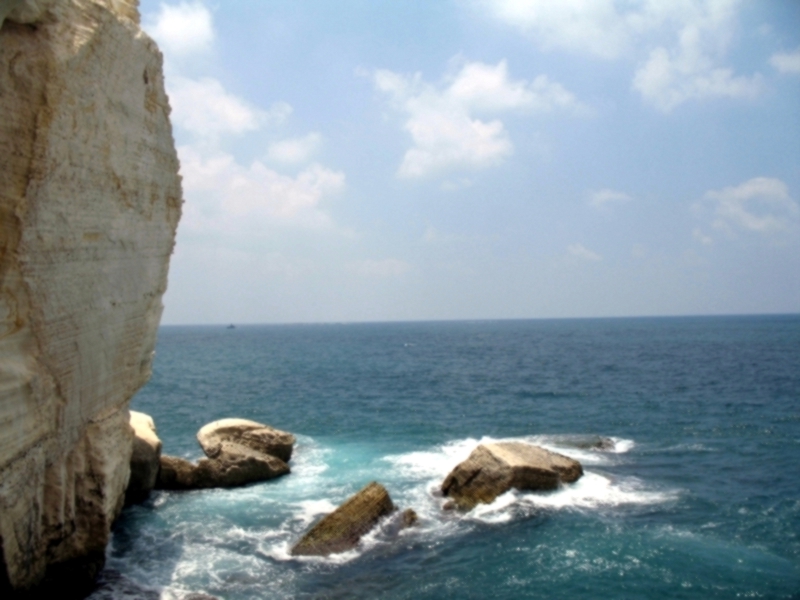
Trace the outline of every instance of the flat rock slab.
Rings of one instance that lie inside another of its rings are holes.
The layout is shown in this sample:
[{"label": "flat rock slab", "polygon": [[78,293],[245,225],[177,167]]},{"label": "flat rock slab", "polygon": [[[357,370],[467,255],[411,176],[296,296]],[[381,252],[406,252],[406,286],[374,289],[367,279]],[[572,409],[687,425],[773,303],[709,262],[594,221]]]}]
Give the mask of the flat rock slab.
[{"label": "flat rock slab", "polygon": [[523,490],[554,490],[562,483],[572,483],[582,476],[583,470],[580,462],[537,446],[518,442],[502,442],[498,443],[479,445],[466,460],[455,467],[443,482],[441,488],[444,495],[451,498],[458,509],[469,510],[479,503],[491,503],[500,495],[512,488]]},{"label": "flat rock slab", "polygon": [[224,450],[223,445],[227,443],[234,443],[268,455],[274,456],[285,462],[290,460],[296,439],[294,435],[257,422],[244,419],[232,418],[226,418],[207,424],[198,431],[197,438],[205,454],[210,458],[215,458]]},{"label": "flat rock slab", "polygon": [[358,544],[361,537],[372,529],[382,517],[393,512],[395,507],[386,489],[380,483],[372,482],[347,500],[333,512],[327,515],[309,530],[291,550],[292,555],[326,556],[330,554],[344,552],[353,548]]}]

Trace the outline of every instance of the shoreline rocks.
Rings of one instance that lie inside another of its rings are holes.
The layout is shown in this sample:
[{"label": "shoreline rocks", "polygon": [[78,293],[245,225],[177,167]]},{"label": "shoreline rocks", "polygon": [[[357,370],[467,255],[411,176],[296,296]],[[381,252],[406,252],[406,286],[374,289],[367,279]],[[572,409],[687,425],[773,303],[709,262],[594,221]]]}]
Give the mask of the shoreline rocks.
[{"label": "shoreline rocks", "polygon": [[160,457],[160,466],[155,489],[176,490],[205,489],[219,487],[235,487],[271,479],[290,473],[290,468],[287,462],[291,456],[296,439],[294,435],[257,422],[241,419],[230,418],[215,421],[204,426],[197,432],[197,439],[208,458],[201,459],[195,464],[183,458],[165,455]]},{"label": "shoreline rocks", "polygon": [[[395,507],[386,489],[378,482],[372,482],[349,498],[334,511],[321,519],[299,540],[291,550],[292,556],[327,556],[331,554],[344,552],[357,546],[362,536],[374,528],[380,519],[394,512]],[[413,524],[416,520],[416,513],[405,511],[402,516],[402,523]]]},{"label": "shoreline rocks", "polygon": [[130,462],[130,477],[126,491],[125,504],[129,505],[144,502],[155,487],[159,473],[162,443],[158,437],[153,419],[147,414],[135,411],[130,411],[130,425],[134,432],[133,447]]},{"label": "shoreline rocks", "polygon": [[521,490],[554,490],[561,484],[574,482],[582,476],[583,470],[580,462],[537,446],[518,442],[502,442],[498,443],[479,445],[468,458],[453,469],[441,485],[443,495],[450,498],[455,507],[461,510],[470,510],[479,503],[489,504],[498,496],[513,488]]},{"label": "shoreline rocks", "polygon": [[258,452],[276,457],[287,463],[290,459],[296,439],[294,435],[254,421],[236,418],[227,418],[212,422],[202,427],[197,434],[197,438],[205,454],[210,458],[216,458],[219,454],[230,453],[237,454],[242,452],[242,447],[248,448]]}]

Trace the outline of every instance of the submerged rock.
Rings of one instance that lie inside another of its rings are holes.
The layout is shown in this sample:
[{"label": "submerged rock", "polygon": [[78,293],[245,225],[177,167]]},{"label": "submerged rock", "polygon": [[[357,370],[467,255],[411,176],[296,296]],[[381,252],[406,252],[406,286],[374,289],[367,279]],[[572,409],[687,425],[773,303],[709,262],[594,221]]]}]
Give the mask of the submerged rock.
[{"label": "submerged rock", "polygon": [[234,454],[239,452],[242,447],[279,458],[286,463],[290,460],[296,439],[294,435],[263,424],[248,420],[235,418],[226,418],[207,424],[198,431],[197,438],[206,455],[212,459],[221,454]]},{"label": "submerged rock", "polygon": [[615,449],[616,445],[613,439],[607,437],[596,435],[561,435],[553,437],[553,444],[565,448],[574,448],[583,450],[612,451]]},{"label": "submerged rock", "polygon": [[130,411],[130,425],[134,432],[133,449],[130,461],[130,476],[126,493],[126,504],[132,504],[142,502],[146,499],[155,486],[159,472],[162,443],[158,437],[153,419],[149,415],[135,411]]},{"label": "submerged rock", "polygon": [[537,446],[518,442],[503,442],[478,446],[467,459],[455,467],[443,482],[441,488],[444,495],[450,497],[455,506],[462,510],[469,510],[479,503],[491,503],[498,496],[513,488],[521,490],[551,490],[556,488],[562,483],[572,483],[583,475],[582,465],[577,461]]},{"label": "submerged rock", "polygon": [[391,513],[396,509],[386,489],[378,482],[372,482],[347,500],[333,512],[324,517],[306,533],[292,549],[291,554],[295,556],[306,555],[326,556],[330,554],[344,552],[353,548],[358,544],[361,537],[372,529],[382,517]]}]

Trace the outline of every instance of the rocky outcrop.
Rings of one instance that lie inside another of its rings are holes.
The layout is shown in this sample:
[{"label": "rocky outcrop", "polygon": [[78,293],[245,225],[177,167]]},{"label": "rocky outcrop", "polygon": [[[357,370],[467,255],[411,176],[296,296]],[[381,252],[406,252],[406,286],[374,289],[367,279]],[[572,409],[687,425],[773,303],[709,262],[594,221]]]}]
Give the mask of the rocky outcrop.
[{"label": "rocky outcrop", "polygon": [[278,458],[253,451],[242,447],[239,452],[232,454],[221,454],[212,459],[202,459],[196,464],[182,458],[165,455],[161,457],[161,466],[156,484],[156,489],[171,490],[180,490],[203,489],[219,487],[235,487],[271,479],[290,473],[290,467]]},{"label": "rocky outcrop", "polygon": [[180,457],[162,456],[160,472],[156,484],[156,489],[183,490],[219,487],[233,487],[271,479],[290,473],[290,468],[287,463],[291,456],[295,439],[294,435],[260,423],[243,419],[229,418],[207,424],[198,431],[197,438],[207,457],[194,464]]},{"label": "rocky outcrop", "polygon": [[479,445],[465,461],[456,466],[443,482],[441,488],[444,496],[450,497],[455,506],[462,510],[469,510],[479,503],[491,503],[498,496],[513,488],[521,490],[551,490],[556,488],[562,483],[572,483],[583,475],[582,465],[577,461],[537,446],[518,442],[504,442]]},{"label": "rocky outcrop", "polygon": [[134,435],[130,467],[130,476],[126,492],[126,504],[131,504],[143,502],[154,488],[159,474],[162,443],[158,437],[153,419],[148,415],[135,411],[130,411],[130,425],[133,430]]},{"label": "rocky outcrop", "polygon": [[333,512],[324,517],[306,533],[292,549],[291,554],[295,556],[326,556],[330,554],[344,552],[357,546],[361,537],[372,529],[381,518],[392,513],[396,509],[386,489],[377,482],[372,482],[347,500]]},{"label": "rocky outcrop", "polygon": [[72,590],[90,582],[102,564],[111,524],[122,506],[128,478],[133,436],[127,411],[130,398],[149,377],[168,265],[181,208],[181,188],[163,84],[161,56],[154,43],[139,29],[135,0],[4,1],[0,37],[0,376],[0,598],[47,582],[58,590],[52,597],[69,597]]},{"label": "rocky outcrop", "polygon": [[263,424],[248,420],[235,418],[227,418],[207,424],[198,431],[197,439],[206,455],[212,459],[224,453],[233,454],[240,452],[242,447],[248,448],[254,451],[277,457],[286,463],[290,460],[296,439],[294,435]]}]

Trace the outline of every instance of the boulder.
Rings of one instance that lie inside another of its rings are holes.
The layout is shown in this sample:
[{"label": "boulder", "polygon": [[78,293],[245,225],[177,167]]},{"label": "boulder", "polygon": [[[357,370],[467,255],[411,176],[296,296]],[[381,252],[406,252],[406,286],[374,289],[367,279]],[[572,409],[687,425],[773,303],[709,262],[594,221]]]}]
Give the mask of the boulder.
[{"label": "boulder", "polygon": [[291,554],[295,556],[307,555],[324,556],[334,553],[344,552],[353,548],[358,544],[361,537],[372,529],[382,517],[393,512],[395,507],[386,489],[378,482],[372,482],[347,500],[333,512],[325,516],[309,530],[291,550]]},{"label": "boulder", "polygon": [[195,472],[196,466],[191,462],[183,458],[166,455],[160,456],[160,468],[155,487],[156,489],[173,490],[181,490],[194,489]]},{"label": "boulder", "polygon": [[219,487],[234,487],[271,479],[290,472],[289,466],[278,458],[241,447],[234,453],[222,453],[212,459],[205,458],[194,464],[185,459],[166,455],[161,457],[161,466],[156,487],[157,489],[176,490],[205,489]]},{"label": "boulder", "polygon": [[154,488],[159,473],[162,441],[158,438],[153,420],[149,415],[135,411],[130,411],[130,425],[134,432],[133,449],[130,461],[130,476],[126,492],[126,504],[133,504],[145,501]]},{"label": "boulder", "polygon": [[210,458],[215,458],[220,454],[235,451],[237,447],[228,447],[231,443],[246,447],[261,453],[277,457],[287,463],[290,459],[296,439],[294,435],[271,427],[267,425],[244,419],[229,418],[212,422],[201,428],[197,434],[197,438],[206,455]]},{"label": "boulder", "polygon": [[582,466],[578,461],[533,445],[517,442],[503,442],[479,445],[466,460],[455,467],[442,483],[441,489],[444,495],[451,498],[456,507],[462,510],[469,510],[479,503],[491,503],[498,496],[513,488],[521,490],[553,490],[563,483],[575,482],[583,473]]}]

